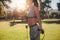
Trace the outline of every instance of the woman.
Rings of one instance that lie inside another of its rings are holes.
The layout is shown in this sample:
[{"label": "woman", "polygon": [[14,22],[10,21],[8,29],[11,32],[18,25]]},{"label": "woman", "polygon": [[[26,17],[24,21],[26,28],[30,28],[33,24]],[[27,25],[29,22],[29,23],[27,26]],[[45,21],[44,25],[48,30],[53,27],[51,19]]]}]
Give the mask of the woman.
[{"label": "woman", "polygon": [[[29,1],[29,10],[27,16],[28,17],[28,24],[30,29],[30,40],[40,40],[40,30],[41,30],[41,33],[44,33],[44,30],[42,29],[42,22],[41,22],[41,19],[39,14],[39,10],[37,6],[35,6],[35,4],[33,3],[33,0],[31,0]],[[38,21],[38,24],[37,24]],[[39,24],[39,25],[38,25]]]}]

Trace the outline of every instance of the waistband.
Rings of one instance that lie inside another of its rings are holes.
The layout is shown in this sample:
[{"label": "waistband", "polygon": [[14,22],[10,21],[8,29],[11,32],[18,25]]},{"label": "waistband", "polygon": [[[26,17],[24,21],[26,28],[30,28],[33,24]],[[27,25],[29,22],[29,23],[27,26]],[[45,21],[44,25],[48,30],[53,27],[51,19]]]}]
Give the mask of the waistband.
[{"label": "waistband", "polygon": [[35,24],[28,27],[33,27],[37,25],[38,24]]},{"label": "waistband", "polygon": [[26,17],[29,18],[38,18],[36,17]]}]

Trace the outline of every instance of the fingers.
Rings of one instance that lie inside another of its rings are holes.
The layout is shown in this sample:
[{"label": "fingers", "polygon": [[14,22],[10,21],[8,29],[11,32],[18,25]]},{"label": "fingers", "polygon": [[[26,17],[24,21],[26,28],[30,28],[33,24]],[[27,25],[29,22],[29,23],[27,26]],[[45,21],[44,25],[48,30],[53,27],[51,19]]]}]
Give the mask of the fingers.
[{"label": "fingers", "polygon": [[44,30],[42,28],[41,33],[44,34]]},{"label": "fingers", "polygon": [[44,34],[44,30],[42,29],[38,29],[38,31],[39,31],[43,34]]},{"label": "fingers", "polygon": [[27,24],[26,27],[25,25],[26,29],[28,28]]}]

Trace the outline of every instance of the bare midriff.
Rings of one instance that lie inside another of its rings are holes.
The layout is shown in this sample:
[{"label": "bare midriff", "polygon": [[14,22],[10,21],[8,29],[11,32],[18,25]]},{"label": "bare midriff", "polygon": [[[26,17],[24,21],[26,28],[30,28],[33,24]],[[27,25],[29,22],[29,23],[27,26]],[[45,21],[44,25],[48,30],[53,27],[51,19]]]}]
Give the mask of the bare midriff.
[{"label": "bare midriff", "polygon": [[36,18],[28,18],[28,25],[31,26],[35,24],[36,24]]}]

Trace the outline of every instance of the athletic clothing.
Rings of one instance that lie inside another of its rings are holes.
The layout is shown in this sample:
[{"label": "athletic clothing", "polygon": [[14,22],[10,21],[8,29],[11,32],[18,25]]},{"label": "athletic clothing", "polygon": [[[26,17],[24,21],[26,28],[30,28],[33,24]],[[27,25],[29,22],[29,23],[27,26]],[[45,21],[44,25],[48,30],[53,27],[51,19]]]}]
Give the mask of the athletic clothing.
[{"label": "athletic clothing", "polygon": [[[29,26],[30,28],[30,40],[40,40],[40,30],[39,32],[40,27],[36,24]],[[33,13],[33,9],[29,9],[29,13],[27,14],[27,18],[36,18],[36,16],[34,12]]]},{"label": "athletic clothing", "polygon": [[33,13],[33,9],[29,9],[29,11],[27,15],[28,18],[36,18],[36,16],[34,12]]},{"label": "athletic clothing", "polygon": [[40,27],[36,24],[31,26],[30,27],[30,40],[40,40]]}]

